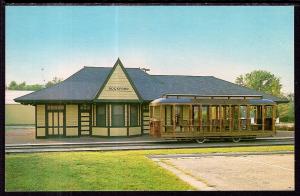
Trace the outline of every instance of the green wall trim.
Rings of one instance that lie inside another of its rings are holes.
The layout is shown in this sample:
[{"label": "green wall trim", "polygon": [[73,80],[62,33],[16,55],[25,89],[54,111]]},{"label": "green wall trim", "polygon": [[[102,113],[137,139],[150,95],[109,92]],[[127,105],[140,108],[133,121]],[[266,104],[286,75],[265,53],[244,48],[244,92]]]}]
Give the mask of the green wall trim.
[{"label": "green wall trim", "polygon": [[91,137],[107,138],[124,138],[135,137],[142,136],[142,134],[137,134],[139,135],[134,135],[126,136],[128,135],[124,136],[104,136],[92,135]]}]

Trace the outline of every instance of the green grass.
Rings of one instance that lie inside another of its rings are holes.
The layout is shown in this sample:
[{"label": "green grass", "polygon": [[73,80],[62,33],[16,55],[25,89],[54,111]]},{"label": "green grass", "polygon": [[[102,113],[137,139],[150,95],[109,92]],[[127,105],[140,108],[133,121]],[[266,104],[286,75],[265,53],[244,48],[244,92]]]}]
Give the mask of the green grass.
[{"label": "green grass", "polygon": [[105,190],[195,190],[193,187],[182,181],[170,172],[159,167],[151,160],[144,155],[159,154],[208,153],[226,152],[273,151],[284,150],[293,151],[295,146],[262,146],[260,147],[246,147],[214,148],[184,149],[157,150],[145,150],[125,151],[103,152],[66,152],[44,153],[16,154],[6,154],[5,159],[5,187],[6,191],[48,191]]}]

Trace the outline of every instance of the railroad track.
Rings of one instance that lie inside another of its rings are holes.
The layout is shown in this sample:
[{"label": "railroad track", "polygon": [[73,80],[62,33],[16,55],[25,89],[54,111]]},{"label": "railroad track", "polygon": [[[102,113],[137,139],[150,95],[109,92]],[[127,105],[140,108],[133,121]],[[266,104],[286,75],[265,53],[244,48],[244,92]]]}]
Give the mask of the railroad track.
[{"label": "railroad track", "polygon": [[252,146],[263,146],[286,145],[294,145],[294,138],[290,137],[286,137],[284,138],[258,138],[255,140],[245,140],[238,143],[217,141],[209,141],[205,143],[201,144],[190,142],[180,142],[172,140],[170,141],[141,141],[119,142],[102,142],[80,143],[68,143],[46,144],[21,144],[17,145],[13,144],[7,144],[5,147],[5,153],[21,153],[44,152],[57,152],[80,151],[106,151],[129,150],[136,150],[159,149],[172,149],[191,148],[224,147]]}]

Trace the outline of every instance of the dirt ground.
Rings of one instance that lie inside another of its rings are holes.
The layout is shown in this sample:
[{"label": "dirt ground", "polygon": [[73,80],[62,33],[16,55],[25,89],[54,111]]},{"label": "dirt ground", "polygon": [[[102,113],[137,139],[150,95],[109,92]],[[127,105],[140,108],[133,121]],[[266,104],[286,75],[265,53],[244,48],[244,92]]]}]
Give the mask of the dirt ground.
[{"label": "dirt ground", "polygon": [[[8,144],[19,144],[40,143],[63,143],[84,142],[99,142],[120,141],[151,141],[155,140],[156,141],[161,141],[162,139],[157,138],[153,138],[147,135],[134,137],[124,138],[108,138],[102,137],[104,138],[96,137],[90,137],[68,138],[57,138],[39,139],[35,139],[35,128],[33,127],[19,126],[6,126],[5,129],[5,143]],[[292,131],[277,131],[277,135],[274,137],[294,137],[294,132]]]},{"label": "dirt ground", "polygon": [[251,155],[211,156],[187,158],[172,158],[164,159],[164,162],[180,171],[191,177],[195,180],[201,181],[209,187],[212,187],[216,190],[294,190],[294,154],[266,154],[264,155]]}]

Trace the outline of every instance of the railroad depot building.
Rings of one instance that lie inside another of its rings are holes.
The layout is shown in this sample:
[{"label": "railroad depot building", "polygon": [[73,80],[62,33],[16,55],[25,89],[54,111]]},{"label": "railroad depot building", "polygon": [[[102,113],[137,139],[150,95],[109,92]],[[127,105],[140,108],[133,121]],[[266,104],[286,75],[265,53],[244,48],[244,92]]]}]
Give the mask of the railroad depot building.
[{"label": "railroad depot building", "polygon": [[247,88],[210,76],[157,75],[151,75],[139,68],[124,68],[119,58],[113,67],[85,67],[80,70],[62,82],[52,87],[47,88],[13,99],[17,102],[24,104],[35,105],[35,116],[36,138],[61,137],[98,136],[104,137],[109,136],[138,136],[144,134],[149,134],[149,106],[150,102],[167,94],[180,94],[206,96],[225,96],[229,98],[239,96],[260,96],[264,99],[271,100],[277,104],[287,102],[286,100],[266,94]]}]

